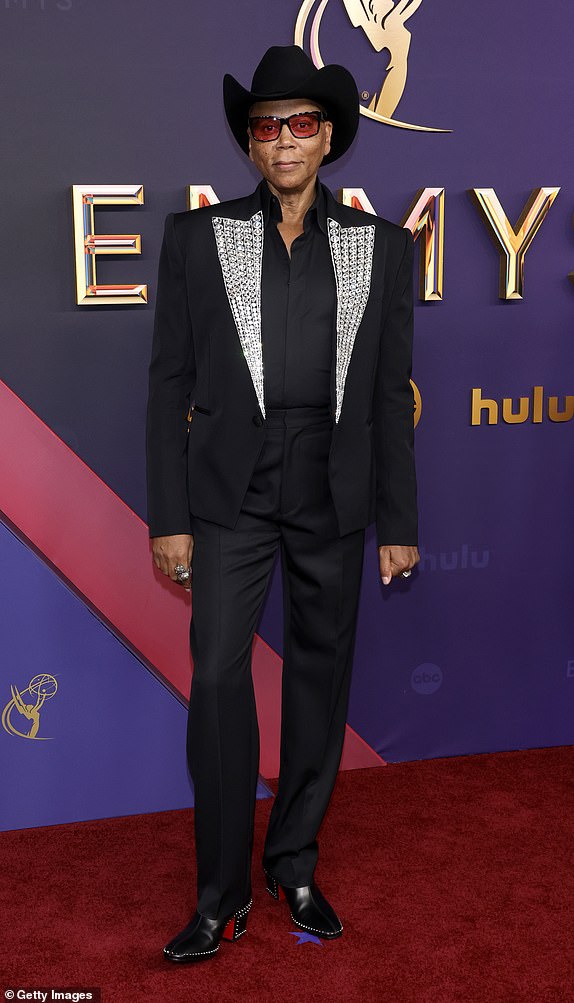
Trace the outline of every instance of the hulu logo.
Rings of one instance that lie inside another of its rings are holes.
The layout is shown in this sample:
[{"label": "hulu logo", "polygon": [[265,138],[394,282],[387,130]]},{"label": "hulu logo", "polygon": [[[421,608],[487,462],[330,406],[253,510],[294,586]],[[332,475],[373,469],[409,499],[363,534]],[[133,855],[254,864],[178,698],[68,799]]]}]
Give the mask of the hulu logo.
[{"label": "hulu logo", "polygon": [[471,425],[481,425],[483,415],[486,415],[486,424],[499,424],[501,414],[502,421],[508,424],[521,424],[529,420],[533,423],[542,423],[546,418],[553,422],[566,422],[574,419],[574,395],[566,395],[561,397],[545,395],[543,386],[536,386],[529,397],[509,398],[503,398],[500,404],[496,401],[482,396],[482,388],[474,388],[472,392],[471,413]]},{"label": "hulu logo", "polygon": [[461,547],[455,550],[435,552],[427,551],[423,544],[419,547],[420,561],[417,567],[418,572],[479,570],[487,568],[490,561],[490,553],[488,549],[483,550],[473,549],[464,542]]}]

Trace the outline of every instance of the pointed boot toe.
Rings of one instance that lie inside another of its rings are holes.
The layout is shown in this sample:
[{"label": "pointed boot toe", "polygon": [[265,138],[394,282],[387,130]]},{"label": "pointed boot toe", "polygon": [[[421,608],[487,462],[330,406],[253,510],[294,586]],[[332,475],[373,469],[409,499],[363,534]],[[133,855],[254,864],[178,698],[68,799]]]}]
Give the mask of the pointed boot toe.
[{"label": "pointed boot toe", "polygon": [[232,915],[219,920],[210,919],[196,912],[188,925],[165,946],[163,952],[165,958],[170,961],[180,963],[191,963],[207,959],[217,953],[221,939],[232,941],[236,940],[246,932],[247,918],[253,900],[249,900],[247,905],[237,910]]},{"label": "pointed boot toe", "polygon": [[343,931],[343,926],[339,918],[314,881],[309,885],[298,887],[290,887],[281,885],[276,878],[265,871],[268,892],[277,900],[285,899],[289,905],[292,919],[297,926],[322,938],[332,939],[341,935]]}]

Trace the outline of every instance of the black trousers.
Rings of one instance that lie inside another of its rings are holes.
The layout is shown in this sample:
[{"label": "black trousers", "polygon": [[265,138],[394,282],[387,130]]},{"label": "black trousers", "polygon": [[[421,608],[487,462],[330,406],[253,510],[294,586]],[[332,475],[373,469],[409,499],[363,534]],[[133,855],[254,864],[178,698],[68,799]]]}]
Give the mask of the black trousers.
[{"label": "black trousers", "polygon": [[265,441],[234,530],[193,516],[191,649],[194,662],[187,731],[188,763],[194,786],[198,911],[209,918],[223,918],[247,902],[251,895],[251,861],[259,753],[259,736],[251,668],[251,647],[278,546],[281,553],[284,601],[284,633],[280,776],[266,836],[262,864],[287,887],[311,884],[318,856],[317,835],[335,784],[344,738],[364,549],[364,529],[340,537],[327,478],[327,463],[333,423],[328,408],[295,408],[267,412]]}]

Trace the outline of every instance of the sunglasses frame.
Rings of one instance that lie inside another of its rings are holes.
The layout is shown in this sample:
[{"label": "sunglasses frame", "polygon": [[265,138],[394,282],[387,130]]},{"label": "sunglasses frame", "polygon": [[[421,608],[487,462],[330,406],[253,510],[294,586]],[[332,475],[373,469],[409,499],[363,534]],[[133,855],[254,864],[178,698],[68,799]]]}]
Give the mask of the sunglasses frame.
[{"label": "sunglasses frame", "polygon": [[[286,124],[292,136],[297,139],[314,138],[319,132],[321,122],[329,121],[327,115],[321,110],[314,109],[309,111],[294,113],[287,117],[283,117],[271,115],[252,116],[248,118],[248,122],[251,136],[254,141],[263,143],[268,142],[275,141],[280,138],[283,127]],[[291,127],[291,120],[302,115],[309,115],[316,118],[317,124],[317,128],[316,132],[308,136],[299,136],[294,133]],[[261,120],[272,120],[280,125],[278,135],[267,139],[258,139],[253,133],[251,123]]]}]

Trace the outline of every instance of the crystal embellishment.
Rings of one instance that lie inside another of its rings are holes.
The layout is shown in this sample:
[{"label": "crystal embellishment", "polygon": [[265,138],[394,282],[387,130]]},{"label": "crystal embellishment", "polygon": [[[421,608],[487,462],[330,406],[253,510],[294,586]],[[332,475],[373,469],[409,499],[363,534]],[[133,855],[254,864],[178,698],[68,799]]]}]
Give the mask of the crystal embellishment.
[{"label": "crystal embellishment", "polygon": [[365,310],[370,290],[373,254],[375,237],[375,226],[343,227],[336,221],[328,217],[328,235],[337,288],[337,331],[336,354],[336,401],[335,422],[339,421],[348,369],[356,335]]},{"label": "crystal embellishment", "polygon": [[223,217],[212,217],[212,223],[227,295],[244,354],[263,416],[265,417],[263,363],[261,333],[261,279],[263,248],[263,214],[261,210],[246,221]]}]

